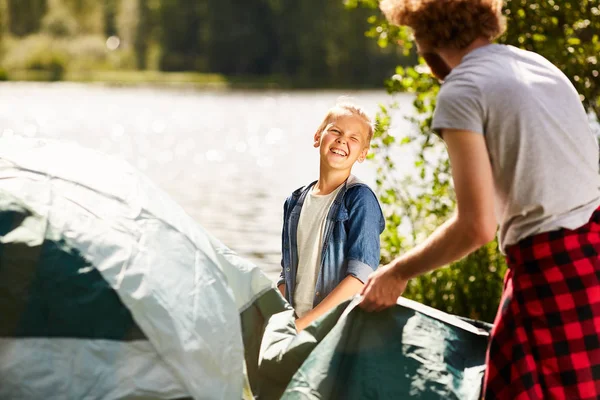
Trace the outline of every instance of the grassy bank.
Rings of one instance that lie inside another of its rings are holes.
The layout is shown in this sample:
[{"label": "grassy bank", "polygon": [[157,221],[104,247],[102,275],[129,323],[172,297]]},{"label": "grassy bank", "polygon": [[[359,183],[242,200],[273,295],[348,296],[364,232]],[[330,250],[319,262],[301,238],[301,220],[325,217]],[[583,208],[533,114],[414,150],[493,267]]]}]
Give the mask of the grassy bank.
[{"label": "grassy bank", "polygon": [[86,83],[96,83],[119,86],[138,86],[142,85],[178,87],[192,87],[202,89],[373,89],[373,86],[348,87],[348,85],[341,86],[323,83],[306,82],[279,76],[255,76],[231,77],[220,74],[199,73],[191,72],[172,72],[121,70],[75,71],[66,71],[60,74],[45,70],[15,70],[6,72],[4,80],[11,81],[45,82],[62,81]]},{"label": "grassy bank", "polygon": [[[359,86],[347,84],[348,80],[341,76],[329,77],[324,71],[294,76],[273,74],[269,75],[239,75],[229,76],[217,73],[181,72],[160,72],[160,51],[156,45],[148,50],[146,69],[137,70],[138,61],[132,48],[109,49],[106,38],[99,35],[79,35],[72,37],[55,36],[42,33],[19,38],[12,36],[4,37],[0,42],[0,80],[17,81],[38,81],[45,82],[62,81],[105,84],[121,86],[130,85],[179,86],[200,88],[221,89],[349,89],[374,88],[369,85]],[[380,83],[385,79],[382,75]]]}]

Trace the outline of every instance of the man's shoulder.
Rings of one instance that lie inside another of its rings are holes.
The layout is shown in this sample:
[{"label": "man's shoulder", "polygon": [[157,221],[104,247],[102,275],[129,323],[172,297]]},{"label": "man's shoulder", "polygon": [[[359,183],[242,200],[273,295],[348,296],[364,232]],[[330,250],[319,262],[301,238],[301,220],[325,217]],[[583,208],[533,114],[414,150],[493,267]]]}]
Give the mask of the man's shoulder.
[{"label": "man's shoulder", "polygon": [[496,44],[492,44],[487,46],[476,49],[466,55],[460,64],[454,68],[446,78],[441,86],[439,95],[442,96],[450,92],[454,96],[466,92],[471,96],[476,92],[482,91],[483,88],[491,82],[497,81],[501,82],[503,76],[511,73],[511,61],[514,57],[513,51],[510,46]]}]

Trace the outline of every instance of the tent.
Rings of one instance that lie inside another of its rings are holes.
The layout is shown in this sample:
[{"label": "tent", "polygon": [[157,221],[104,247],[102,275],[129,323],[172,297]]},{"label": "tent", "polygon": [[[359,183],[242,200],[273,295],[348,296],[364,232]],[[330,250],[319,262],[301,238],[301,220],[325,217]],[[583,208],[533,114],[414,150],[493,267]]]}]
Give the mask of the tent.
[{"label": "tent", "polygon": [[121,160],[70,143],[22,138],[0,138],[0,399],[85,399],[164,399],[193,398],[197,399],[284,398],[298,399],[371,398],[405,395],[424,398],[478,398],[489,326],[473,324],[400,298],[398,306],[383,313],[368,314],[356,307],[356,301],[343,304],[299,334],[295,333],[293,311],[259,268],[236,254],[202,228],[152,182]]},{"label": "tent", "polygon": [[368,313],[357,307],[358,299],[344,303],[299,334],[295,334],[293,323],[285,312],[273,315],[266,327],[260,361],[261,398],[306,400],[329,399],[401,399],[405,398],[475,400],[481,398],[481,385],[485,368],[485,355],[490,328],[489,324],[461,319],[404,298],[399,298],[396,306],[380,313]]},{"label": "tent", "polygon": [[69,143],[15,138],[0,140],[0,327],[0,398],[90,398],[99,399],[130,398],[240,398],[244,382],[244,348],[241,331],[240,315],[258,296],[271,289],[271,283],[258,268],[230,251],[195,222],[174,202],[146,178],[122,161]]}]

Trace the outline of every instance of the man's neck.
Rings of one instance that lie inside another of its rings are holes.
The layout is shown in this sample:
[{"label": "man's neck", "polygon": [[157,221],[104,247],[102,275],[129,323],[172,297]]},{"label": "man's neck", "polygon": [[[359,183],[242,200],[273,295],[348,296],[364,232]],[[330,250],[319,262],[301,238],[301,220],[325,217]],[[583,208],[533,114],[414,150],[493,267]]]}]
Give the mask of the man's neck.
[{"label": "man's neck", "polygon": [[319,195],[327,195],[331,193],[343,183],[347,180],[350,175],[350,171],[325,171],[321,170],[320,173],[319,179],[313,188],[313,193]]},{"label": "man's neck", "polygon": [[452,69],[459,65],[467,54],[478,48],[483,47],[492,43],[487,39],[483,37],[479,37],[472,42],[469,46],[464,49],[459,50],[453,49],[438,49],[437,51],[440,56],[446,63]]}]

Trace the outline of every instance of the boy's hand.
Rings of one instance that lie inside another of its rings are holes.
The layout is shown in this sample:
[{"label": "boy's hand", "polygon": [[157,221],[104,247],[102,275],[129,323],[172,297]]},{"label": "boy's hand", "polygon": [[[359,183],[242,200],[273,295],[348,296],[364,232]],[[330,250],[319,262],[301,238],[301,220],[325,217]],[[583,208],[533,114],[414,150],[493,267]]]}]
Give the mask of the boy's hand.
[{"label": "boy's hand", "polygon": [[402,278],[399,274],[395,265],[389,264],[379,268],[370,275],[361,292],[362,299],[359,306],[369,312],[376,311],[380,311],[396,304],[398,297],[402,295],[406,287],[408,280]]},{"label": "boy's hand", "polygon": [[295,323],[297,332],[299,333],[307,327],[311,322],[304,317],[303,317],[296,319]]},{"label": "boy's hand", "polygon": [[316,320],[344,301],[349,299],[360,292],[360,291],[364,286],[360,280],[352,275],[347,275],[334,289],[331,293],[330,293],[314,308],[301,317],[296,320],[296,328],[299,333]]}]

